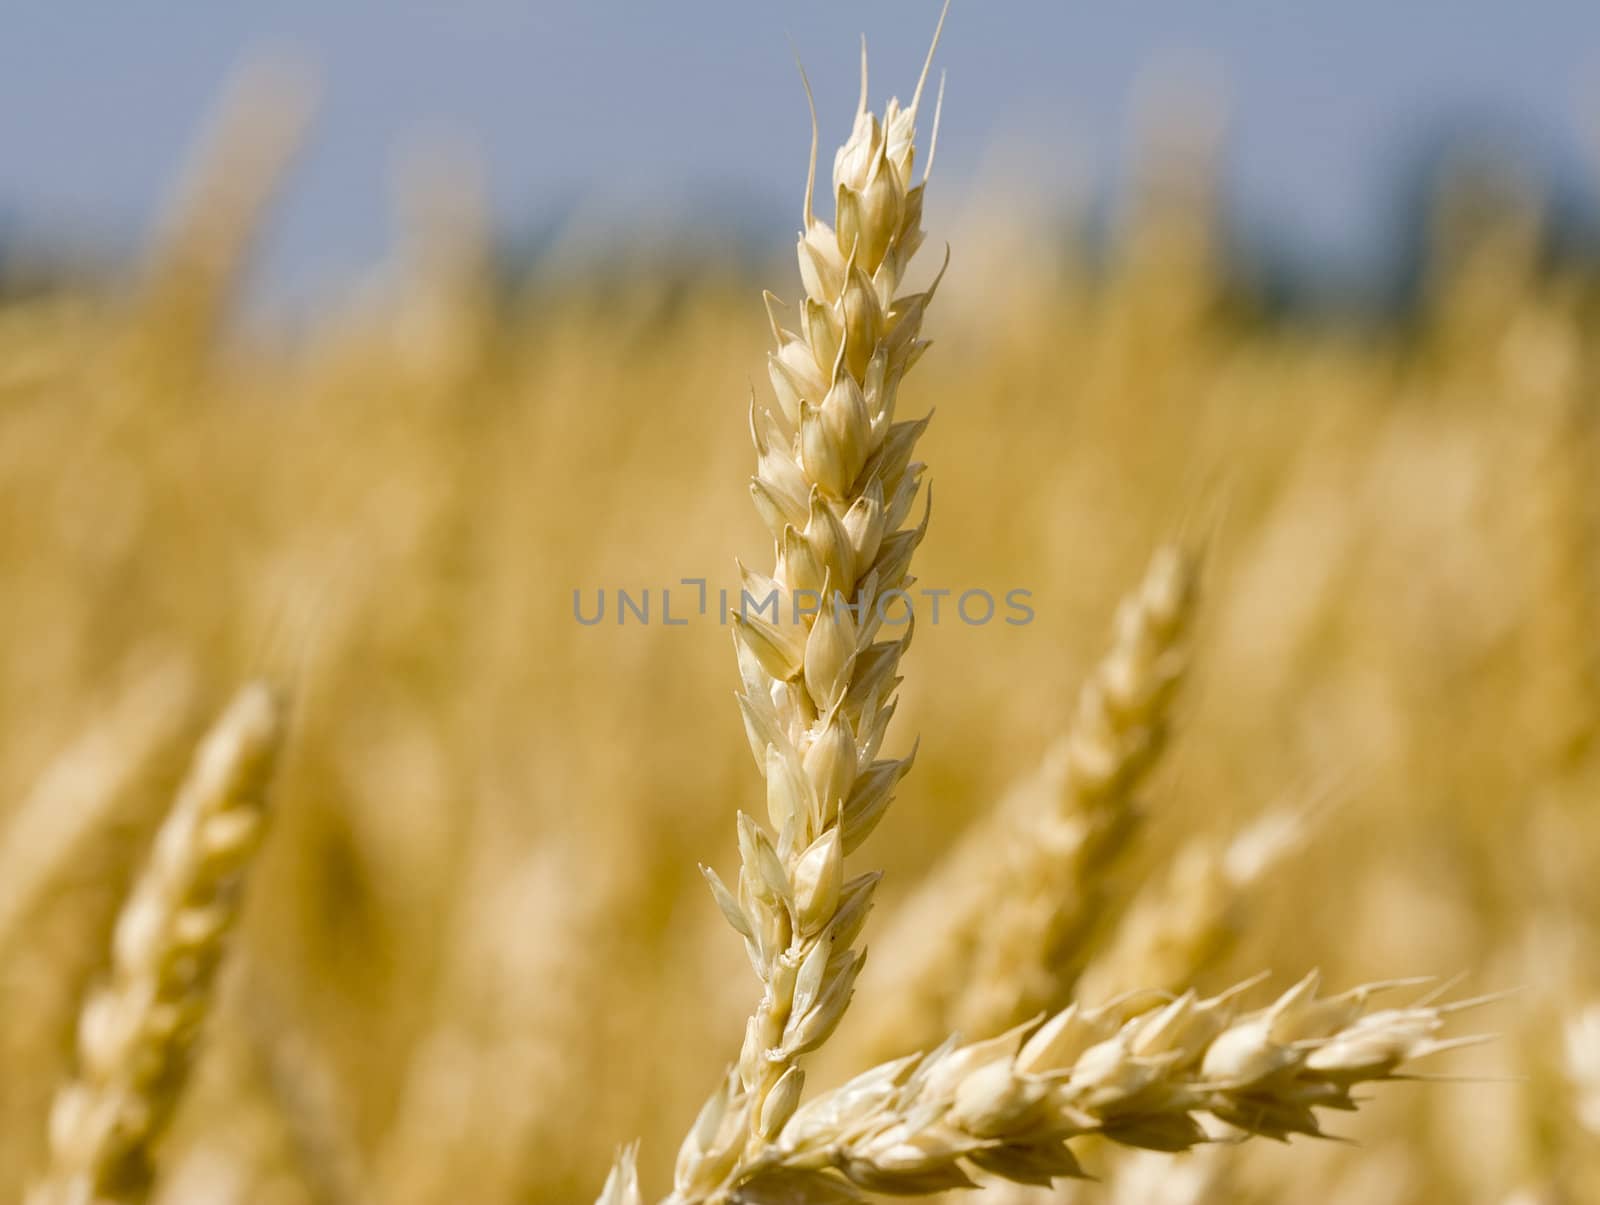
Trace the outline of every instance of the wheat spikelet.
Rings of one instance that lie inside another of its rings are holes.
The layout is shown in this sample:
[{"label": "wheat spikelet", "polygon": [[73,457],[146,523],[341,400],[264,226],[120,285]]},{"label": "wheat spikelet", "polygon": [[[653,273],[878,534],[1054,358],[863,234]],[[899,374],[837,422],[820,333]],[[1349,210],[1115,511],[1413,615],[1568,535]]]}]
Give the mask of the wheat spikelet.
[{"label": "wheat spikelet", "polygon": [[254,683],[237,696],[202,744],[173,807],[156,836],[150,860],[119,915],[114,932],[110,981],[87,1001],[78,1023],[77,1076],[58,1093],[49,1118],[50,1169],[29,1200],[36,1205],[91,1205],[98,1202],[139,1202],[146,1198],[154,1172],[151,1153],[181,1095],[227,937],[237,916],[242,878],[263,832],[265,795],[281,741],[283,713],[269,689]]},{"label": "wheat spikelet", "polygon": [[1173,546],[1156,553],[1139,588],[1118,607],[1113,645],[1080,692],[1071,727],[1036,774],[1013,791],[990,817],[973,828],[898,912],[883,944],[894,961],[879,981],[893,986],[873,999],[860,1049],[874,1061],[937,1041],[951,1029],[987,1037],[1037,1010],[1064,1004],[1093,927],[1103,914],[1105,874],[1136,828],[1134,792],[1166,743],[1170,708],[1186,666],[1184,643],[1195,607],[1195,561]]},{"label": "wheat spikelet", "polygon": [[637,1145],[630,1145],[619,1152],[595,1205],[643,1205],[637,1170]]},{"label": "wheat spikelet", "polygon": [[1235,1002],[1242,988],[1205,1000],[1191,992],[1125,1020],[1118,1008],[1086,1009],[1075,1005],[1038,1026],[1032,1023],[970,1046],[948,1042],[933,1053],[885,1063],[803,1106],[746,1176],[740,1200],[856,1200],[862,1191],[921,1194],[971,1186],[973,1169],[1034,1185],[1082,1173],[1069,1141],[1092,1134],[1116,1144],[1175,1153],[1212,1140],[1198,1118],[1205,1113],[1244,1136],[1322,1135],[1317,1109],[1355,1110],[1354,1088],[1395,1076],[1403,1064],[1480,1039],[1440,1036],[1451,1007],[1423,1002],[1381,1010],[1369,1006],[1384,984],[1321,998],[1314,973],[1262,1010],[1238,1013]]}]

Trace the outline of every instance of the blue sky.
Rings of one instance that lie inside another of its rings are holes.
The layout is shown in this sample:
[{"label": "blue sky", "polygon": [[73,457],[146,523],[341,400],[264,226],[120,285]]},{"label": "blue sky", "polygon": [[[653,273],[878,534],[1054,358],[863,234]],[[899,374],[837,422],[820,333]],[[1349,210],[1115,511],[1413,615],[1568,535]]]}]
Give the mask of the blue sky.
[{"label": "blue sky", "polygon": [[[303,293],[346,283],[381,256],[389,240],[396,163],[429,138],[468,147],[484,161],[496,221],[507,230],[537,230],[579,207],[621,219],[716,195],[729,209],[788,218],[773,243],[785,242],[803,175],[807,127],[789,42],[801,53],[818,92],[826,142],[843,135],[855,95],[856,36],[864,31],[874,54],[874,99],[909,90],[938,9],[930,0],[776,3],[759,0],[408,3],[403,0],[286,0],[270,5],[0,3],[0,218],[13,234],[58,229],[129,241],[151,223],[228,75],[255,51],[289,52],[311,64],[321,82],[322,101],[313,139],[265,249],[267,289]],[[1303,245],[1354,255],[1379,229],[1399,159],[1445,120],[1494,120],[1577,174],[1600,143],[1600,4],[1590,0],[1494,3],[1489,0],[1210,0],[956,0],[939,60],[951,76],[939,157],[947,180],[967,179],[998,144],[1033,146],[1042,190],[1063,190],[1086,169],[1102,184],[1116,172],[1141,79],[1174,58],[1214,63],[1224,81],[1229,110],[1228,186],[1251,218]]]}]

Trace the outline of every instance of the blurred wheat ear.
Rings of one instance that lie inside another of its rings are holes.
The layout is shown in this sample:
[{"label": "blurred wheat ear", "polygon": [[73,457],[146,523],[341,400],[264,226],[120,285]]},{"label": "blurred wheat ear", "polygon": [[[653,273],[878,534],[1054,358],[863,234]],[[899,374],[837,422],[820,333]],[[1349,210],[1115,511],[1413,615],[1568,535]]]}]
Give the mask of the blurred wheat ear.
[{"label": "blurred wheat ear", "polygon": [[304,140],[316,103],[316,88],[308,70],[288,59],[258,61],[247,65],[234,79],[207,135],[197,146],[182,183],[152,241],[139,300],[139,329],[147,342],[145,369],[157,380],[169,379],[173,369],[200,363],[216,348],[268,213]]},{"label": "blurred wheat ear", "polygon": [[49,1119],[50,1167],[29,1198],[30,1205],[134,1205],[148,1198],[155,1172],[154,1150],[183,1093],[229,936],[238,916],[243,884],[265,829],[267,793],[283,737],[284,709],[270,687],[253,683],[238,694],[202,743],[173,806],[156,835],[150,858],[116,920],[108,982],[87,999],[78,1022],[76,1077],[58,1092]]}]

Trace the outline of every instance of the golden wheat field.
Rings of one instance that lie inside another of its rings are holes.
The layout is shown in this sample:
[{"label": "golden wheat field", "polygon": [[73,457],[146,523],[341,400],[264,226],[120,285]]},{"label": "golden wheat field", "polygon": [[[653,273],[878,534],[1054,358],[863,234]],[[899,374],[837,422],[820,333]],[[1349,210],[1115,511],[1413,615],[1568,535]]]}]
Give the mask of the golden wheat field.
[{"label": "golden wheat field", "polygon": [[[1421,301],[1406,318],[1278,318],[1235,283],[1206,160],[1156,140],[1103,258],[1013,205],[942,209],[914,263],[936,78],[904,105],[825,130],[797,268],[779,228],[763,264],[698,249],[676,262],[503,279],[471,190],[435,181],[400,244],[344,307],[293,329],[242,320],[238,286],[304,123],[293,96],[240,92],[138,262],[117,276],[0,294],[0,1197],[54,1204],[422,1205],[563,1202],[842,1202],[890,1192],[1009,1202],[1581,1205],[1600,1196],[1600,282],[1584,262],[1546,254],[1534,207],[1441,194]],[[901,589],[915,622],[741,614],[740,591],[838,585]]]}]

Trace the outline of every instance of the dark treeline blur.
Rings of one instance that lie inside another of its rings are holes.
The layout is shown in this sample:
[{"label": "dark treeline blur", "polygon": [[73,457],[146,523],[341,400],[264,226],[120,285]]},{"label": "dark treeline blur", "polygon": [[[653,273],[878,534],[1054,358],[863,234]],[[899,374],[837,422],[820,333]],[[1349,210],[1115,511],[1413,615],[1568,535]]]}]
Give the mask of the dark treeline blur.
[{"label": "dark treeline blur", "polygon": [[[1600,268],[1600,155],[1593,166],[1545,132],[1490,114],[1459,114],[1434,121],[1388,156],[1390,167],[1376,187],[1381,214],[1355,253],[1317,246],[1304,229],[1263,214],[1227,177],[1225,145],[1220,168],[1221,188],[1195,194],[1214,197],[1211,217],[1228,292],[1258,319],[1302,319],[1332,313],[1385,322],[1405,321],[1425,303],[1430,272],[1446,245],[1469,244],[1490,231],[1516,225],[1534,241],[1533,256],[1540,269],[1587,276]],[[721,273],[757,278],[772,260],[774,230],[782,230],[793,218],[752,195],[730,199],[724,192],[688,208],[693,216],[678,226],[651,225],[585,241],[580,256],[567,253],[569,232],[582,218],[582,200],[574,194],[535,225],[511,223],[493,238],[493,277],[507,295],[579,274],[587,291],[629,287],[647,274],[656,282],[682,280],[717,264]],[[103,290],[123,275],[136,249],[67,228],[42,234],[38,218],[26,224],[0,191],[0,299]],[[1076,244],[1080,264],[1114,262],[1125,223],[1113,188],[1102,188],[1086,222],[1061,218],[1063,248]]]}]

